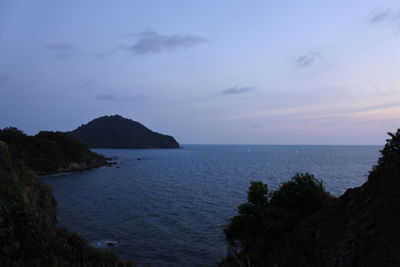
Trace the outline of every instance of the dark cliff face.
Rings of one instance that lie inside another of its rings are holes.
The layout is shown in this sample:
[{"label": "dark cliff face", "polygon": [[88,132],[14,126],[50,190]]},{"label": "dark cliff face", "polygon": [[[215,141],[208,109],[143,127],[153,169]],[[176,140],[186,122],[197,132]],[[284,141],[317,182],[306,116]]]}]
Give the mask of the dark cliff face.
[{"label": "dark cliff face", "polygon": [[93,148],[178,148],[180,147],[177,141],[171,136],[160,134],[150,130],[141,124],[132,120],[124,118],[118,115],[112,116],[105,116],[95,119],[71,132],[67,133],[72,137],[76,138],[89,146]]},{"label": "dark cliff face", "polygon": [[360,187],[348,190],[340,197],[336,206],[325,210],[304,223],[298,230],[307,232],[311,247],[313,259],[319,266],[329,267],[338,266],[400,266],[400,146],[398,146],[400,139],[400,130],[388,140],[388,142],[382,151],[382,156],[379,160],[379,164],[372,170],[366,183]]},{"label": "dark cliff face", "polygon": [[337,201],[334,205],[326,208],[300,224],[294,233],[295,237],[289,247],[292,252],[293,260],[300,258],[304,262],[297,266],[321,266],[325,267],[346,266],[362,267],[394,266],[400,266],[400,187],[400,176],[379,176],[380,181],[375,182],[369,181],[360,187],[347,190]]},{"label": "dark cliff face", "polygon": [[10,153],[6,142],[0,141],[0,266],[6,266],[20,267],[31,266],[36,267],[58,266],[133,266],[132,263],[120,260],[112,253],[92,248],[81,238],[75,234],[56,227],[56,202],[49,187],[39,181],[33,171],[29,170],[23,160],[14,153]]}]

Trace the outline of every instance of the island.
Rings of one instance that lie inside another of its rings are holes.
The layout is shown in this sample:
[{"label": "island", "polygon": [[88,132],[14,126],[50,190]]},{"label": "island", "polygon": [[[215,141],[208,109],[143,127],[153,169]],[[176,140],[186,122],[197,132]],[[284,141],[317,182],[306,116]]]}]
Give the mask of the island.
[{"label": "island", "polygon": [[174,137],[158,133],[150,130],[138,122],[123,117],[119,115],[114,115],[110,116],[103,116],[95,119],[86,124],[82,125],[76,129],[70,132],[67,132],[68,135],[79,140],[91,148],[160,148],[179,148],[180,146]]}]

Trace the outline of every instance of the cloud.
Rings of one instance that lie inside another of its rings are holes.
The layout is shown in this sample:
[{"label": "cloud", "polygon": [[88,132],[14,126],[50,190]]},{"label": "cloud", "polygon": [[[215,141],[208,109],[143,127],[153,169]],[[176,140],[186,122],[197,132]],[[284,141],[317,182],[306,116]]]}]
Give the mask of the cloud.
[{"label": "cloud", "polygon": [[299,68],[309,67],[323,60],[323,58],[321,54],[316,52],[310,52],[306,54],[299,57],[295,60],[296,66]]},{"label": "cloud", "polygon": [[56,41],[58,42],[53,42],[48,44],[43,48],[48,51],[56,57],[58,58],[62,58],[69,57],[75,54],[75,47],[72,43],[68,43],[63,41]]},{"label": "cloud", "polygon": [[386,8],[386,9],[378,11],[379,10],[373,10],[375,11],[371,12],[370,16],[368,19],[369,22],[372,23],[379,23],[386,20],[390,17],[392,10],[388,8]]},{"label": "cloud", "polygon": [[311,120],[321,119],[342,118],[352,119],[356,118],[361,119],[379,119],[383,120],[388,119],[393,119],[397,118],[400,111],[400,102],[396,101],[377,104],[366,103],[364,100],[362,101],[348,103],[344,102],[340,103],[308,105],[293,106],[273,107],[267,109],[255,110],[245,113],[237,114],[232,116],[224,117],[223,119],[235,120],[246,119],[279,119],[284,120],[291,119],[298,120],[302,119]]},{"label": "cloud", "polygon": [[8,81],[9,80],[11,76],[8,74],[0,74],[0,83],[4,83]]},{"label": "cloud", "polygon": [[373,24],[382,23],[400,23],[400,10],[396,10],[392,8],[386,7],[387,8],[374,9],[370,14],[368,21]]},{"label": "cloud", "polygon": [[92,80],[88,80],[86,81],[82,84],[86,87],[96,87],[97,85],[98,84],[94,81]]},{"label": "cloud", "polygon": [[[368,105],[357,109],[356,112],[360,113],[364,113],[374,111],[387,109],[396,108],[400,108],[400,102],[398,101],[394,101],[396,102],[391,102],[375,105]],[[398,113],[394,114],[397,115]]]},{"label": "cloud", "polygon": [[137,38],[137,42],[132,45],[126,48],[136,54],[142,55],[149,54],[154,54],[176,49],[186,49],[207,42],[205,38],[193,35],[180,35],[182,34],[166,35],[161,34],[149,29],[133,36]]},{"label": "cloud", "polygon": [[145,95],[139,94],[131,96],[127,96],[123,97],[117,96],[113,94],[109,94],[105,93],[107,94],[100,94],[96,96],[95,97],[96,100],[110,102],[114,102],[129,101],[133,101],[143,99],[148,97]]},{"label": "cloud", "polygon": [[100,94],[96,96],[95,99],[103,101],[117,101],[118,99],[115,95],[111,94]]},{"label": "cloud", "polygon": [[369,23],[375,25],[384,25],[395,30],[398,33],[400,33],[400,9],[396,9],[388,7],[384,8],[378,8],[371,11],[368,20]]},{"label": "cloud", "polygon": [[117,52],[117,49],[113,49],[111,50],[103,51],[96,53],[96,57],[99,59],[103,59],[109,57],[113,55]]},{"label": "cloud", "polygon": [[252,87],[232,87],[227,89],[226,89],[222,91],[223,94],[230,95],[240,94],[247,93],[251,92],[256,90],[256,88]]}]

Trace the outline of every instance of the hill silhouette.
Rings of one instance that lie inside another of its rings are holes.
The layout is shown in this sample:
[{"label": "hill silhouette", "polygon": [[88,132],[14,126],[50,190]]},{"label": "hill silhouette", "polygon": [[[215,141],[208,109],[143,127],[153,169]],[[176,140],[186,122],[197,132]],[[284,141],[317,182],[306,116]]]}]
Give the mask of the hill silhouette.
[{"label": "hill silhouette", "polygon": [[123,117],[119,115],[114,115],[112,116],[105,116],[97,118],[87,123],[68,133],[67,134],[79,140],[92,148],[179,148],[180,146],[174,137],[154,132],[138,122]]}]

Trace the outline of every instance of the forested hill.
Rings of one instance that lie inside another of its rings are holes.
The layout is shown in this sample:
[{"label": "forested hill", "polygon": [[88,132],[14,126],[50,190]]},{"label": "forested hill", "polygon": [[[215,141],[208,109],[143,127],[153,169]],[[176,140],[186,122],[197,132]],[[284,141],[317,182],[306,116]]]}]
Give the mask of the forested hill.
[{"label": "forested hill", "polygon": [[84,125],[79,127],[73,131],[66,133],[79,140],[92,148],[179,148],[180,146],[174,137],[157,133],[152,131],[136,121],[131,120],[118,115],[111,116],[105,116],[97,118]]},{"label": "forested hill", "polygon": [[11,153],[16,157],[24,161],[28,168],[35,171],[38,175],[44,175],[64,172],[85,170],[103,166],[108,164],[105,157],[91,151],[81,142],[61,132],[56,132],[42,131],[34,136],[27,135],[20,130],[14,127],[11,127],[0,130],[0,140],[7,143]]}]

